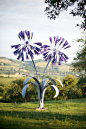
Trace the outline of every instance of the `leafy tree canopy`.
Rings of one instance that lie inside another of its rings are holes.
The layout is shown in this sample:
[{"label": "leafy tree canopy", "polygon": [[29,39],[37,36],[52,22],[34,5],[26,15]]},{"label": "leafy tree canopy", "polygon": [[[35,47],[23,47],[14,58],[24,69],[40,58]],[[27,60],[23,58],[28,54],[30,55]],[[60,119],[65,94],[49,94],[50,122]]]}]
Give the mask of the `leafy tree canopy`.
[{"label": "leafy tree canopy", "polygon": [[80,77],[84,77],[86,81],[86,37],[84,35],[86,35],[86,31],[84,34],[83,32],[83,36],[79,39],[77,39],[77,42],[81,42],[84,44],[81,46],[81,50],[76,53],[76,57],[74,58],[74,62],[72,63],[73,69],[74,71],[78,71],[80,73]]},{"label": "leafy tree canopy", "polygon": [[49,5],[45,8],[46,15],[47,14],[50,19],[54,19],[55,21],[56,17],[58,17],[61,12],[66,10],[67,11],[69,7],[73,6],[71,7],[73,7],[70,12],[70,14],[72,14],[74,16],[80,16],[83,20],[81,24],[76,23],[78,24],[76,25],[81,27],[80,28],[84,30],[86,29],[86,6],[85,8],[86,4],[86,0],[45,0],[45,3]]}]

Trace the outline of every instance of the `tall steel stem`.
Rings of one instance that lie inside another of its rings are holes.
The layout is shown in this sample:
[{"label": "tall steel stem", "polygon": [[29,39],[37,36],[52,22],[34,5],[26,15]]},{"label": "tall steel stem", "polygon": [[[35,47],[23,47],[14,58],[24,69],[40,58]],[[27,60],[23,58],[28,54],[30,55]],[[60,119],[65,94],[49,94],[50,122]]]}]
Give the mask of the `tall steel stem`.
[{"label": "tall steel stem", "polygon": [[39,80],[39,78],[36,67],[33,59],[31,58],[35,69],[38,80]]},{"label": "tall steel stem", "polygon": [[44,71],[42,78],[42,80],[43,80],[45,72],[51,60],[52,59],[50,59],[47,64]]}]

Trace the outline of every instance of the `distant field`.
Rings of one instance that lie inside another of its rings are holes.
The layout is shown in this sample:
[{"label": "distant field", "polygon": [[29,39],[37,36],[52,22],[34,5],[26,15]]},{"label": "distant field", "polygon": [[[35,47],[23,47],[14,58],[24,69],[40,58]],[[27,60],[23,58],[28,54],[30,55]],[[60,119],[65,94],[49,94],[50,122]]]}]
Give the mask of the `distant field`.
[{"label": "distant field", "polygon": [[59,70],[59,71],[63,72],[67,72],[65,71],[69,72],[72,71],[69,69],[73,69],[71,67],[64,64],[60,65],[62,66],[58,66]]},{"label": "distant field", "polygon": [[[42,67],[46,67],[47,64],[48,63],[43,61],[41,62],[36,63],[36,66]],[[52,65],[50,64],[49,64],[48,67]]]},{"label": "distant field", "polygon": [[18,103],[0,103],[0,125],[1,129],[86,129],[86,99],[77,99],[73,100],[64,100],[50,101],[46,101],[45,104],[46,110],[36,110],[36,109],[38,106],[38,102]]},{"label": "distant field", "polygon": [[0,59],[0,62],[5,63],[10,63],[12,62],[7,59]]},{"label": "distant field", "polygon": [[15,78],[0,78],[0,84],[8,84],[15,80]]}]

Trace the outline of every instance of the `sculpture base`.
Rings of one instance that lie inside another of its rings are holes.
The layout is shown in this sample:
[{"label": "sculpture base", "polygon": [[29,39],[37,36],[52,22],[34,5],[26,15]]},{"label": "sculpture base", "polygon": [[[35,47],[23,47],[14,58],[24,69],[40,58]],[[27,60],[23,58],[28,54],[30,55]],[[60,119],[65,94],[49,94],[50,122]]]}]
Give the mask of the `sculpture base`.
[{"label": "sculpture base", "polygon": [[43,108],[45,107],[41,108],[36,108],[36,110],[46,110],[48,108]]}]

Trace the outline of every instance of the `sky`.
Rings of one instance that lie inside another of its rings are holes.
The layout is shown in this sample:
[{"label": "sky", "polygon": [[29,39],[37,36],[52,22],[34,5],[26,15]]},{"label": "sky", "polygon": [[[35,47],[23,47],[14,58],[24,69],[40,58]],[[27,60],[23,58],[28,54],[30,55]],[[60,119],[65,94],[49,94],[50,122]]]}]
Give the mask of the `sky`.
[{"label": "sky", "polygon": [[[46,0],[0,0],[0,57],[5,57],[14,59],[18,58],[14,55],[13,56],[13,52],[10,46],[13,45],[19,44],[21,43],[17,35],[21,31],[28,30],[34,33],[32,41],[35,42],[41,42],[44,44],[50,44],[49,39],[49,37],[52,37],[57,36],[65,38],[65,40],[67,40],[71,46],[72,47],[65,50],[65,53],[69,58],[68,64],[72,62],[76,52],[79,51],[79,46],[80,44],[75,42],[71,42],[74,40],[81,37],[82,35],[82,31],[79,27],[75,27],[77,23],[81,23],[82,19],[79,17],[74,17],[68,13],[71,8],[67,11],[62,12],[59,17],[55,20],[50,20],[47,16],[44,11],[46,6],[48,6],[43,2]],[[41,56],[37,57],[34,59],[40,59],[43,57]]]}]

